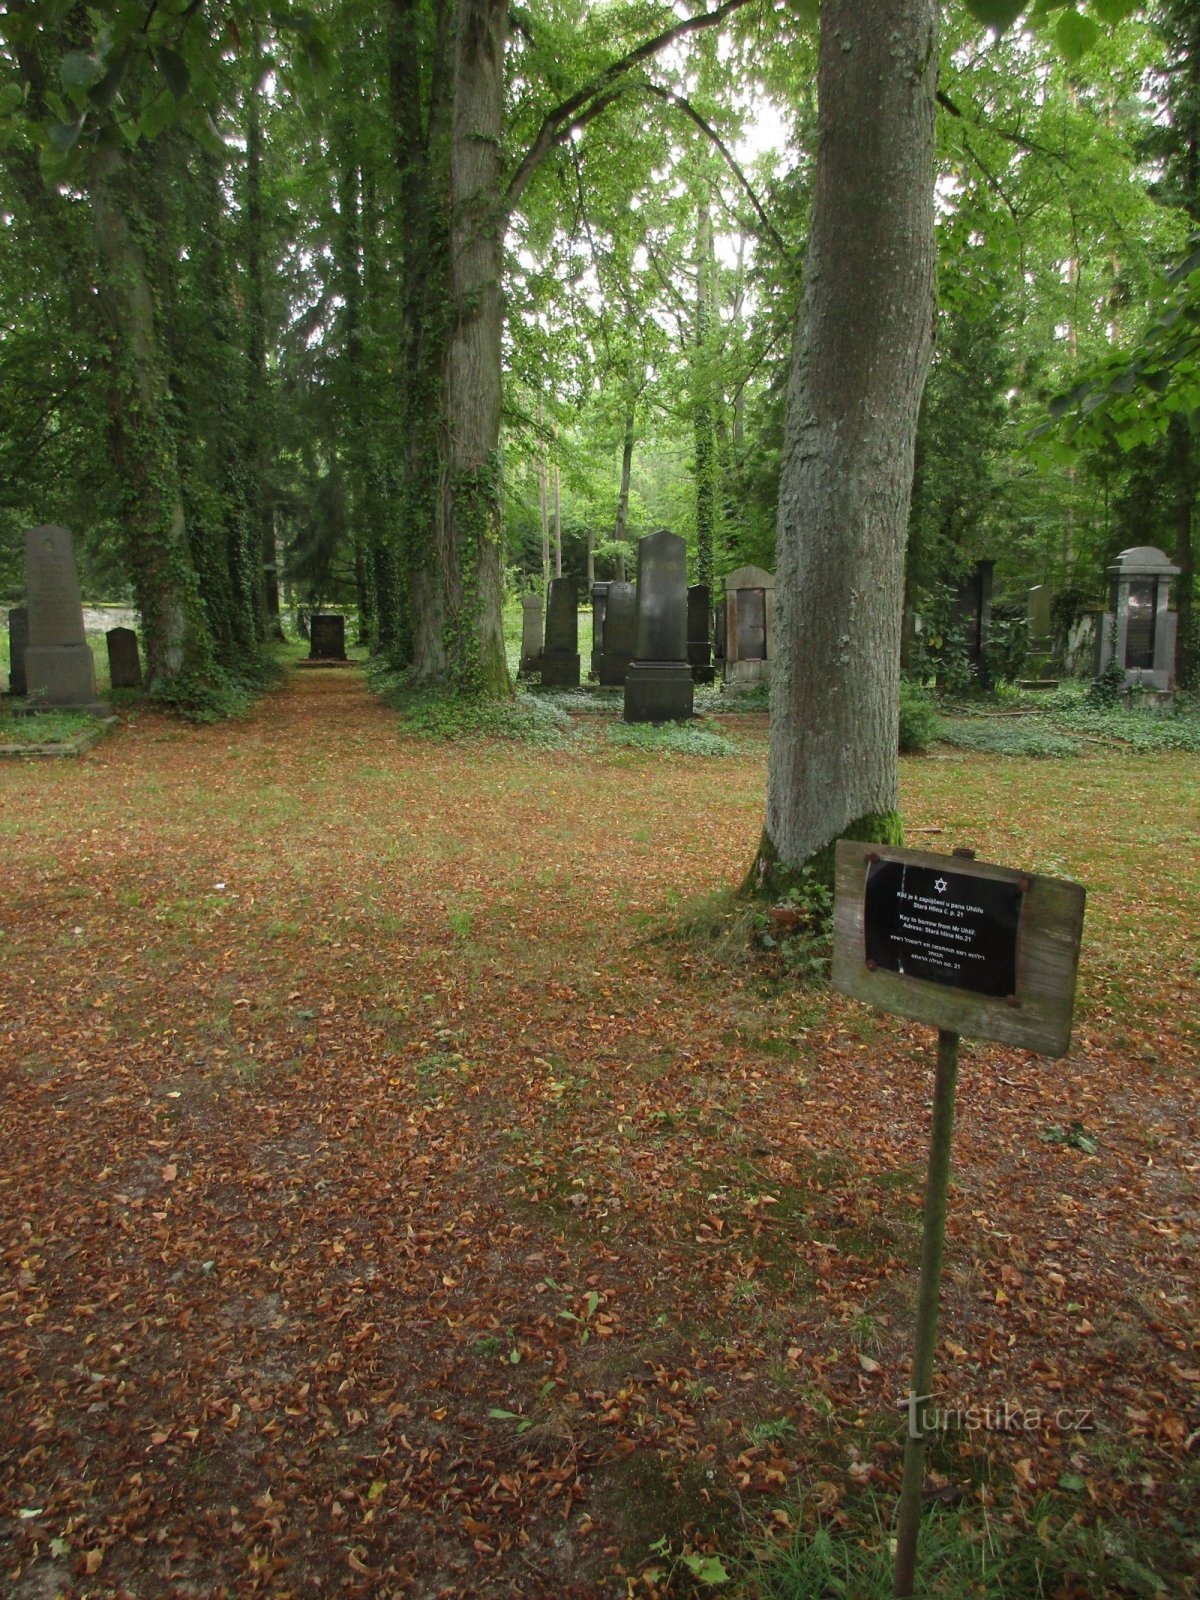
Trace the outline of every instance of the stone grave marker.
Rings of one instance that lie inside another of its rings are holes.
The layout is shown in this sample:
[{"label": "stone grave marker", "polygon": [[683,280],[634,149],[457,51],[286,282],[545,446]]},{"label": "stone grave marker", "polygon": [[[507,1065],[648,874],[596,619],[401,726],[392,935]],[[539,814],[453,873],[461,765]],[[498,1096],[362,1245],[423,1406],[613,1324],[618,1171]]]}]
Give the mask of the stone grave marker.
[{"label": "stone grave marker", "polygon": [[25,653],[28,643],[28,612],[25,606],[11,608],[8,615],[9,645],[9,694],[15,697],[24,697],[27,693],[27,681],[25,669]]},{"label": "stone grave marker", "polygon": [[575,578],[559,577],[551,580],[548,586],[545,641],[541,659],[541,680],[544,687],[578,687],[580,682],[580,658],[578,648],[578,611]]},{"label": "stone grave marker", "polygon": [[687,658],[687,574],[685,541],[664,528],[638,542],[637,651],[625,677],[624,719],[628,722],[662,722],[688,719],[693,713],[693,677]]},{"label": "stone grave marker", "polygon": [[1098,639],[1096,671],[1101,673],[1114,654],[1124,673],[1127,685],[1167,691],[1174,687],[1174,665],[1177,616],[1169,607],[1171,582],[1181,573],[1160,550],[1152,547],[1133,547],[1121,552],[1108,570],[1110,582],[1110,609],[1103,619]]},{"label": "stone grave marker", "polygon": [[345,619],[342,614],[314,612],[309,618],[310,640],[310,660],[346,661],[345,634]]},{"label": "stone grave marker", "polygon": [[529,593],[521,597],[522,613],[522,640],[518,676],[524,677],[539,671],[542,648],[543,606],[541,594]]},{"label": "stone grave marker", "polygon": [[603,649],[597,664],[597,676],[602,686],[623,686],[627,672],[636,648],[637,627],[636,586],[631,582],[613,581],[607,590],[604,624]]},{"label": "stone grave marker", "polygon": [[136,631],[126,627],[117,627],[107,631],[106,636],[111,688],[116,689],[141,689],[143,680]]},{"label": "stone grave marker", "polygon": [[53,525],[42,525],[26,531],[26,558],[28,641],[24,655],[28,698],[39,706],[86,711],[96,715],[110,715],[110,707],[97,700],[93,658],[85,636],[81,600],[71,535],[67,529]]},{"label": "stone grave marker", "polygon": [[607,608],[607,597],[611,584],[607,581],[597,581],[592,584],[593,637],[590,666],[590,675],[594,678],[600,678],[600,662],[604,647],[604,630]]},{"label": "stone grave marker", "polygon": [[711,602],[710,591],[706,585],[694,585],[687,589],[687,656],[695,683],[711,683],[715,675],[712,660],[711,621]]},{"label": "stone grave marker", "polygon": [[958,584],[952,604],[953,614],[962,630],[965,652],[973,667],[978,671],[985,658],[990,640],[994,560],[978,560],[972,573]]},{"label": "stone grave marker", "polygon": [[748,565],[737,569],[726,576],[724,583],[725,594],[723,639],[726,681],[744,685],[770,682],[770,663],[774,650],[774,612],[775,580],[772,574],[756,566]]}]

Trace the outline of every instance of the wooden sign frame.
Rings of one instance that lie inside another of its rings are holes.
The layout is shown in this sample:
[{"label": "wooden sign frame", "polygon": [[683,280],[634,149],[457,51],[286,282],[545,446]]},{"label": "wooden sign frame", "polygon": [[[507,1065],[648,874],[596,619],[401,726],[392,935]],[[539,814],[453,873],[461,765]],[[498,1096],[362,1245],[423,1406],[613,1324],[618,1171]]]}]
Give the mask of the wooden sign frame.
[{"label": "wooden sign frame", "polygon": [[[1069,1050],[1086,890],[1075,882],[1026,873],[960,856],[951,856],[842,839],[837,843],[832,983],[837,990],[887,1011],[971,1037],[989,1039],[1058,1058]],[[1020,890],[1020,913],[1016,941],[1016,979],[1012,996],[993,996],[868,964],[866,950],[866,887],[871,864],[882,861],[983,880]]]}]

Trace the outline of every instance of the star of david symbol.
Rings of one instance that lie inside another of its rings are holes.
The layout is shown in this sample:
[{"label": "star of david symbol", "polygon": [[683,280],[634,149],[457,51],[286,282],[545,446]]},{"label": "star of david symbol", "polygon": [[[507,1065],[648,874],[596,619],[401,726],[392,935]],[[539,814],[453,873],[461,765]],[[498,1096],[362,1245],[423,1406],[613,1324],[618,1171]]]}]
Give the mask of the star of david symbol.
[{"label": "star of david symbol", "polygon": [[948,887],[948,881],[940,877],[935,882],[934,887],[937,893],[941,894],[945,893]]}]

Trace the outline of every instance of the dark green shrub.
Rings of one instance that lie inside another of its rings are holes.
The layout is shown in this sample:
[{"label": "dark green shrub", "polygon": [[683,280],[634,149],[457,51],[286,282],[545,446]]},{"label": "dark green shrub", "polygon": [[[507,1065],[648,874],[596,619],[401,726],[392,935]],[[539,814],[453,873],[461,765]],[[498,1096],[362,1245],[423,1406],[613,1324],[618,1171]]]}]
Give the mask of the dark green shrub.
[{"label": "dark green shrub", "polygon": [[931,698],[917,685],[902,679],[900,687],[899,730],[899,749],[902,754],[924,753],[939,737],[939,719]]}]

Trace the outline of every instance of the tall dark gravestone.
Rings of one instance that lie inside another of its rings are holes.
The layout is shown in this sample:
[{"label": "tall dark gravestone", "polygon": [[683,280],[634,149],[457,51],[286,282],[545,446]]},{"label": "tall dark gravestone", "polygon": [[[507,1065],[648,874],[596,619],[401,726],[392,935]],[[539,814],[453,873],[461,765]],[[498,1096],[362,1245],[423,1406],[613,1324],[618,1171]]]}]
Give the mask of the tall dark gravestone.
[{"label": "tall dark gravestone", "polygon": [[98,715],[109,715],[109,708],[97,699],[93,658],[85,636],[81,600],[71,535],[66,528],[43,524],[26,532],[26,557],[28,641],[25,651],[26,695],[39,706],[79,710]]},{"label": "tall dark gravestone", "polygon": [[607,609],[607,597],[611,584],[607,581],[599,581],[592,584],[593,627],[590,672],[592,677],[600,679],[600,662],[604,647],[604,631]]},{"label": "tall dark gravestone", "polygon": [[541,596],[535,592],[521,596],[522,616],[522,640],[518,676],[525,677],[539,670],[542,648],[543,604]]},{"label": "tall dark gravestone", "polygon": [[715,676],[712,660],[711,621],[711,602],[710,591],[706,585],[694,585],[687,590],[687,657],[695,683],[711,683]]},{"label": "tall dark gravestone", "polygon": [[25,653],[28,643],[28,612],[25,606],[11,608],[8,617],[9,643],[9,694],[16,697],[24,697],[27,693],[27,679],[25,669]]},{"label": "tall dark gravestone", "polygon": [[580,658],[578,648],[578,611],[575,579],[568,577],[551,579],[548,587],[545,642],[541,660],[541,680],[544,687],[578,687],[580,683]]},{"label": "tall dark gravestone", "polygon": [[597,675],[601,686],[622,687],[636,648],[637,629],[636,586],[631,582],[615,581],[609,585],[606,597],[603,640],[603,648],[597,663]]},{"label": "tall dark gravestone", "polygon": [[106,638],[111,688],[116,689],[140,689],[142,685],[142,674],[136,633],[132,628],[118,627],[107,631]]},{"label": "tall dark gravestone", "polygon": [[345,637],[345,617],[338,613],[325,613],[313,612],[310,618],[310,660],[346,660]]},{"label": "tall dark gravestone", "polygon": [[628,722],[663,722],[690,718],[693,712],[693,677],[687,658],[687,564],[685,540],[664,529],[639,541],[636,655],[625,677],[624,719]]}]

